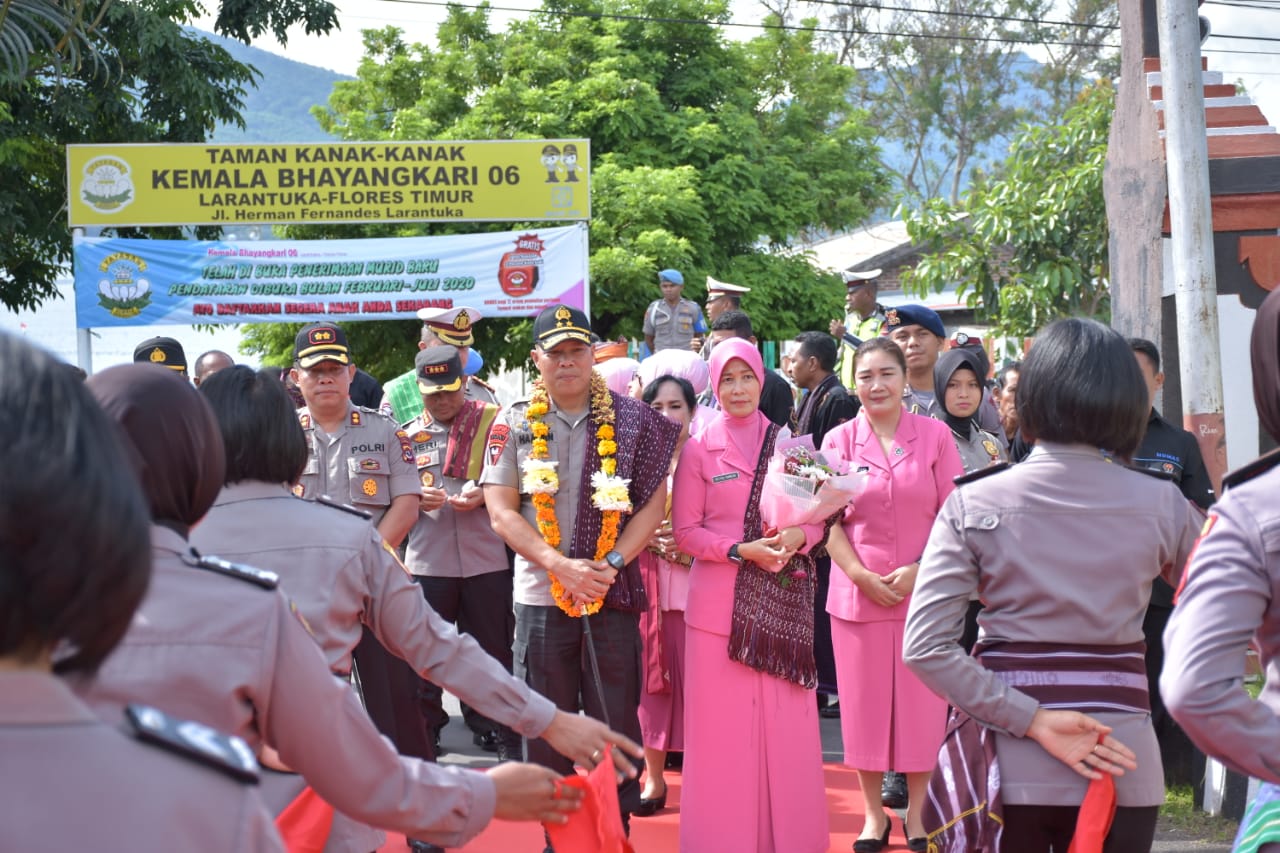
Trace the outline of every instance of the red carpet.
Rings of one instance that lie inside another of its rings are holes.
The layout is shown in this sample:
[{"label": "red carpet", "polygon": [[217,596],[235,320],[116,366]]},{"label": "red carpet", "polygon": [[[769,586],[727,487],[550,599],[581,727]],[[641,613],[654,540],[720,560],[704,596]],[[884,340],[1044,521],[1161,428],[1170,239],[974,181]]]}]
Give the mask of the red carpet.
[{"label": "red carpet", "polygon": [[[829,850],[845,853],[850,850],[863,825],[862,802],[855,773],[842,765],[829,763],[825,767],[826,790],[830,817],[831,840]],[[633,818],[631,825],[631,842],[637,853],[675,853],[678,849],[680,774],[669,770],[664,774],[670,790],[666,810],[650,818]],[[542,853],[543,841],[540,825],[494,821],[472,843],[461,849],[461,853]],[[894,817],[890,849],[906,850],[901,820]],[[404,853],[407,849],[402,836],[392,835],[379,853]]]}]

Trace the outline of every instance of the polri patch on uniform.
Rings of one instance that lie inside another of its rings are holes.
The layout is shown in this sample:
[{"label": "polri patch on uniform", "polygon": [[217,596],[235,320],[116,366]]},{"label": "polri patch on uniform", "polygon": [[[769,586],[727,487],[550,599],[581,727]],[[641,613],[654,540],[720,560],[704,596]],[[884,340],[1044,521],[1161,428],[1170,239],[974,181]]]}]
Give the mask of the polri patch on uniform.
[{"label": "polri patch on uniform", "polygon": [[244,783],[257,784],[259,780],[258,764],[250,747],[240,738],[225,734],[201,723],[176,718],[150,706],[130,703],[125,707],[125,715],[134,735],[141,741],[154,745],[207,766]]},{"label": "polri patch on uniform", "polygon": [[1011,467],[1008,462],[1000,462],[956,477],[952,480],[956,486],[968,484],[1008,469]]},{"label": "polri patch on uniform", "polygon": [[740,473],[736,472],[732,472],[714,476],[712,479],[713,483],[719,483],[738,479]]},{"label": "polri patch on uniform", "polygon": [[435,480],[435,476],[430,470],[425,470],[420,472],[420,478],[422,486],[428,488],[433,487]]},{"label": "polri patch on uniform", "polygon": [[487,446],[487,460],[489,465],[496,465],[502,454],[510,438],[511,432],[509,425],[502,423],[495,423],[490,431]]},{"label": "polri patch on uniform", "polygon": [[366,520],[372,520],[372,513],[359,508],[336,500],[330,496],[326,495],[316,497],[315,502],[320,504],[344,511]]},{"label": "polri patch on uniform", "polygon": [[413,464],[414,460],[414,455],[412,445],[406,432],[402,429],[397,429],[396,436],[399,442],[401,448],[403,461],[409,464]]},{"label": "polri patch on uniform", "polygon": [[272,590],[277,588],[279,583],[279,576],[274,572],[260,569],[241,563],[235,563],[213,556],[204,556],[196,553],[196,560],[191,564],[198,568],[220,574],[253,584],[262,588]]},{"label": "polri patch on uniform", "polygon": [[376,478],[366,478],[361,485],[361,490],[366,496],[373,497],[377,495],[378,491],[378,484]]}]

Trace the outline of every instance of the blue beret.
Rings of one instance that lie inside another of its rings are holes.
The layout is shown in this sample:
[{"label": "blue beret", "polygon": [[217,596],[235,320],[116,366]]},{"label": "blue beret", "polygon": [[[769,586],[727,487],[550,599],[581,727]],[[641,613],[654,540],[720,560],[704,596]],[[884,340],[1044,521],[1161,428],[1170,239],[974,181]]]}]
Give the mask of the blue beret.
[{"label": "blue beret", "polygon": [[941,338],[946,338],[946,330],[941,318],[937,312],[925,306],[916,304],[905,304],[887,310],[883,331],[887,335],[900,326],[919,325]]},{"label": "blue beret", "polygon": [[682,274],[678,271],[674,269],[666,269],[659,272],[659,276],[660,280],[665,280],[680,286],[684,286],[684,279]]}]

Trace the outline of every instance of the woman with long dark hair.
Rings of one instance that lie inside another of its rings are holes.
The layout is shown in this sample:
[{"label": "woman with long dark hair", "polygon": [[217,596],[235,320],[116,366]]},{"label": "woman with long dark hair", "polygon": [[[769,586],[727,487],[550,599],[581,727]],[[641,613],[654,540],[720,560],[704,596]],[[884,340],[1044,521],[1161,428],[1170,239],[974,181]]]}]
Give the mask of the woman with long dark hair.
[{"label": "woman with long dark hair", "polygon": [[[1124,464],[1140,443],[1149,409],[1145,385],[1125,338],[1094,320],[1068,319],[1052,323],[1036,339],[1022,368],[1017,407],[1022,430],[1036,445],[1028,459],[1009,469],[969,475],[944,504],[925,551],[907,621],[903,655],[908,666],[956,709],[925,813],[931,849],[1029,853],[1063,853],[1070,845],[1090,781],[1113,774],[1117,808],[1102,850],[1108,853],[1141,853],[1151,847],[1159,807],[1164,801],[1163,771],[1149,710],[1141,629],[1154,578],[1178,572],[1193,542],[1200,514],[1171,483]],[[980,637],[971,657],[959,645],[969,600],[977,591],[987,607],[979,615]]]}]

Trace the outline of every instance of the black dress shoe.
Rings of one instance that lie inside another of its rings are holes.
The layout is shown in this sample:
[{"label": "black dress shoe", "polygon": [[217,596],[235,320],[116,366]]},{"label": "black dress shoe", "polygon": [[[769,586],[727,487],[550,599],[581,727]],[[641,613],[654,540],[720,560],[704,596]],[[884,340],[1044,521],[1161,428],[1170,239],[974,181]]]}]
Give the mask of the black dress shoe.
[{"label": "black dress shoe", "polygon": [[884,774],[881,795],[883,805],[889,808],[896,809],[906,808],[908,804],[908,795],[905,774],[890,771]]},{"label": "black dress shoe", "polygon": [[906,848],[914,853],[927,853],[928,849],[928,841],[927,837],[922,836],[908,839]]},{"label": "black dress shoe", "polygon": [[830,719],[838,719],[840,716],[840,705],[838,700],[819,709],[819,714],[821,718]]},{"label": "black dress shoe", "polygon": [[491,730],[486,732],[475,732],[473,735],[473,743],[485,751],[497,753],[501,739],[499,735],[496,731]]},{"label": "black dress shoe", "polygon": [[667,801],[667,789],[664,788],[662,794],[655,798],[641,798],[637,809],[632,814],[637,817],[646,817],[651,816],[664,809]]},{"label": "black dress shoe", "polygon": [[877,853],[888,846],[891,832],[892,824],[891,820],[887,820],[883,834],[881,838],[859,839],[855,841],[852,848],[855,853]]}]

